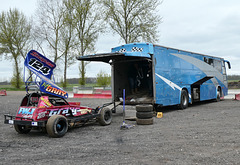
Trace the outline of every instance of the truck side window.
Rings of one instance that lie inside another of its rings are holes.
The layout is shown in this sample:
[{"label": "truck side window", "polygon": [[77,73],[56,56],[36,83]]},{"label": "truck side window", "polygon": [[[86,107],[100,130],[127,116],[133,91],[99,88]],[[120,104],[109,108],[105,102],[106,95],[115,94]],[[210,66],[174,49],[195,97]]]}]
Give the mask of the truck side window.
[{"label": "truck side window", "polygon": [[213,59],[205,57],[204,58],[204,62],[205,62],[210,65],[213,66],[214,66],[213,61]]},{"label": "truck side window", "polygon": [[216,68],[221,74],[222,70],[222,62],[219,60],[214,59],[214,68]]}]

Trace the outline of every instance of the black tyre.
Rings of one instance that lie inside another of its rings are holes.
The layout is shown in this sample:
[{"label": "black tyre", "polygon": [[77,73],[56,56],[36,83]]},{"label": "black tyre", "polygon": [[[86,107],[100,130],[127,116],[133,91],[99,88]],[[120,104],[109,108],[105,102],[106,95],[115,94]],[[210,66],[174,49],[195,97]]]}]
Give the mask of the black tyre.
[{"label": "black tyre", "polygon": [[140,119],[148,119],[153,117],[153,112],[136,112],[136,117]]},{"label": "black tyre", "polygon": [[31,126],[19,125],[14,124],[14,127],[16,131],[20,134],[26,134],[30,132],[31,130]]},{"label": "black tyre", "polygon": [[140,119],[138,117],[136,121],[138,125],[152,125],[153,123],[153,118],[145,119]]},{"label": "black tyre", "polygon": [[52,137],[56,138],[61,137],[65,135],[68,129],[68,123],[66,117],[65,117],[61,115],[54,115],[52,116],[48,119],[46,127],[47,133],[48,133],[50,137]]},{"label": "black tyre", "polygon": [[181,95],[181,101],[179,106],[181,110],[182,108],[182,110],[187,108],[188,106],[189,101],[188,92],[186,90],[182,90]]},{"label": "black tyre", "polygon": [[219,102],[220,100],[221,94],[221,90],[218,88],[217,92],[216,101]]},{"label": "black tyre", "polygon": [[99,124],[103,126],[108,125],[110,125],[112,121],[112,112],[109,108],[105,107],[100,111],[100,116],[97,117]]},{"label": "black tyre", "polygon": [[145,104],[141,105],[136,105],[136,111],[139,112],[152,112],[153,110],[153,106],[149,104]]}]

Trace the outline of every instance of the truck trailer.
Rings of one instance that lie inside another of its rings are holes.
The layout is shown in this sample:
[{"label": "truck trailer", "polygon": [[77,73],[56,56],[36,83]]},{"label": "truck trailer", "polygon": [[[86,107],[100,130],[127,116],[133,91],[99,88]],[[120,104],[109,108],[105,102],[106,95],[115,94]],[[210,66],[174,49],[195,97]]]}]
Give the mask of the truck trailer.
[{"label": "truck trailer", "polygon": [[125,104],[151,104],[155,106],[164,106],[177,105],[182,109],[187,108],[189,104],[196,102],[208,100],[214,100],[218,101],[228,94],[228,87],[226,69],[226,63],[229,69],[231,69],[230,62],[221,58],[167,47],[148,43],[131,43],[112,48],[111,53],[102,53],[77,57],[78,60],[89,61],[99,61],[107,63],[111,65],[112,100],[114,103],[122,99],[122,92],[124,88],[126,92],[126,99]]}]

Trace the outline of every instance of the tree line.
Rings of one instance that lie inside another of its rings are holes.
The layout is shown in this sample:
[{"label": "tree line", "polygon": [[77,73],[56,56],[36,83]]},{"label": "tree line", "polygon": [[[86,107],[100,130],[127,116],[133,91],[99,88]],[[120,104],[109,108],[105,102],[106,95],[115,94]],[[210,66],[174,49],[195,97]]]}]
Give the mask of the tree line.
[{"label": "tree line", "polygon": [[228,80],[236,80],[240,81],[240,75],[228,75]]},{"label": "tree line", "polygon": [[[27,18],[22,12],[15,8],[11,8],[7,11],[0,12],[0,56],[4,56],[6,60],[13,61],[14,71],[12,79],[15,83],[15,88],[20,88],[22,74],[21,73],[22,67],[18,65],[24,60],[28,51],[32,49],[39,51],[50,59],[60,67],[56,69],[63,72],[63,87],[67,86],[67,68],[76,62],[76,56],[83,56],[87,54],[95,53],[95,46],[100,34],[112,32],[117,34],[122,42],[126,43],[139,42],[155,42],[159,39],[157,28],[161,22],[161,18],[157,13],[157,7],[162,3],[158,0],[39,0],[35,14],[32,18]],[[80,85],[85,85],[86,66],[88,63],[81,61],[79,65],[80,81]]]}]

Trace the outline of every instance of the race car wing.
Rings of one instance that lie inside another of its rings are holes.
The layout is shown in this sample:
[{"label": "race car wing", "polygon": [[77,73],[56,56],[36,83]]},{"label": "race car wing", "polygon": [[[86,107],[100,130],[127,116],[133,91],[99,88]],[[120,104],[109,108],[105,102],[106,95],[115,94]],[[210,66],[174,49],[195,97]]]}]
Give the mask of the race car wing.
[{"label": "race car wing", "polygon": [[46,93],[56,96],[64,98],[68,98],[68,96],[67,92],[66,92],[58,86],[52,81],[51,80],[52,74],[53,76],[53,71],[56,66],[56,64],[38,52],[34,50],[31,50],[27,55],[25,60],[24,65],[38,77],[41,79],[40,84],[36,84],[39,86],[40,91]]}]

